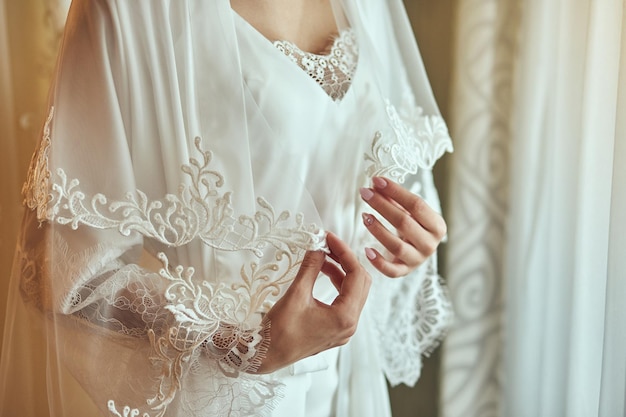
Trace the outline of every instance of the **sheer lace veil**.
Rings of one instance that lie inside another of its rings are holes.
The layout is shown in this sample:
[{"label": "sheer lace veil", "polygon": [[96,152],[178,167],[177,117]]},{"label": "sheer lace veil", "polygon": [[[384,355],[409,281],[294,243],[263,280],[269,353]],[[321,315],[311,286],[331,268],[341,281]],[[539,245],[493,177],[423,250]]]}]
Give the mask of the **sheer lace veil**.
[{"label": "sheer lace veil", "polygon": [[[242,36],[242,22],[226,1],[174,0],[75,0],[72,4],[50,99],[50,110],[24,186],[25,213],[14,264],[2,354],[0,397],[4,416],[63,416],[266,415],[280,395],[280,382],[275,375],[257,376],[253,372],[268,345],[263,314],[288,286],[306,250],[325,250],[324,229],[342,227],[316,197],[323,181],[310,179],[325,157],[323,146],[339,128],[347,139],[332,150],[357,165],[337,170],[366,183],[372,175],[386,175],[413,188],[438,207],[430,169],[442,153],[452,148],[435,103],[400,0],[371,1],[332,0],[339,30],[353,30],[360,53],[352,87],[339,103],[317,92],[300,97],[260,95],[256,86],[265,83],[297,84],[304,74],[282,66],[271,41],[253,46]],[[395,313],[387,298],[400,291],[407,297],[417,297],[422,280],[437,276],[433,260],[421,270],[410,291],[403,287],[382,288],[369,304],[381,305],[377,328],[386,328]],[[418,376],[391,362],[381,345],[381,368],[393,382],[413,381]],[[274,52],[279,76],[262,79],[251,70],[255,59]],[[425,352],[440,334],[435,330],[411,345]],[[447,307],[438,318],[444,326]],[[293,121],[285,116],[304,111]],[[351,227],[345,234],[357,241]],[[314,105],[299,107],[309,99]],[[298,139],[288,133],[298,130]]]}]

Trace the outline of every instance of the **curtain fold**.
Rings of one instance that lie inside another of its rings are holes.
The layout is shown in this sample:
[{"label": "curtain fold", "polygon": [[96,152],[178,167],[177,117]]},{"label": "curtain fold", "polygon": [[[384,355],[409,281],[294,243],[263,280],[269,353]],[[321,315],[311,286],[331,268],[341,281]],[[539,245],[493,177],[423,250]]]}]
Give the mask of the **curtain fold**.
[{"label": "curtain fold", "polygon": [[510,117],[512,104],[513,70],[516,55],[516,39],[519,16],[517,2],[490,0],[476,1],[459,1],[455,25],[456,29],[455,68],[453,75],[450,124],[455,144],[455,153],[451,155],[450,189],[447,219],[449,226],[448,256],[446,266],[446,276],[455,311],[455,323],[443,346],[443,365],[440,407],[443,416],[497,416],[500,409],[503,299],[502,274],[506,240],[505,227],[509,207]]},{"label": "curtain fold", "polygon": [[[457,153],[453,166],[450,226],[449,280],[459,319],[444,348],[442,409],[445,416],[624,416],[625,357],[623,296],[626,277],[624,230],[624,139],[624,1],[611,0],[543,1],[535,0],[495,1],[461,2],[458,18],[455,115],[452,121]],[[478,4],[490,10],[508,9],[519,18],[520,26],[508,25],[508,36],[483,38],[481,54],[471,53],[483,33],[499,33],[503,20],[485,13]],[[497,144],[506,150],[500,162],[505,166],[505,176],[486,162],[499,155],[491,151]],[[463,309],[469,300],[473,302],[476,315],[470,319]],[[505,44],[510,52],[500,61],[492,59]],[[490,224],[498,232],[476,231],[483,224]],[[489,210],[499,198],[504,198],[497,213]],[[480,124],[482,129],[467,129]]]},{"label": "curtain fold", "polygon": [[[609,240],[608,266],[607,270],[608,278],[607,282],[602,372],[599,416],[603,417],[616,416],[626,416],[626,341],[626,310],[623,306],[626,292],[626,257],[623,252],[626,245],[626,190],[625,182],[626,172],[626,117],[622,116],[616,119],[615,135],[621,139],[614,142],[613,176],[611,210],[611,228]],[[616,115],[626,115],[626,24],[622,24],[619,80]],[[626,7],[622,11],[622,22],[626,21]]]},{"label": "curtain fold", "polygon": [[[616,109],[614,155],[613,162],[610,222],[611,226],[609,238],[605,319],[599,415],[603,417],[616,416],[626,416],[626,353],[626,310],[624,306],[624,296],[626,292],[626,242],[626,176],[626,60],[626,9],[623,5],[621,16],[621,35],[619,53],[619,68]],[[615,18],[620,18],[618,13]]]}]

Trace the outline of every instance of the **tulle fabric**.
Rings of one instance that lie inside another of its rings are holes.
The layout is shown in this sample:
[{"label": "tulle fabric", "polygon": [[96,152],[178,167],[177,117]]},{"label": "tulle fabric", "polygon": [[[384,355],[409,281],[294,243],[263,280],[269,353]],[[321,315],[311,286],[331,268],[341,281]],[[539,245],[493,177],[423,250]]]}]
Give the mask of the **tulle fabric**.
[{"label": "tulle fabric", "polygon": [[[306,250],[325,250],[324,230],[334,231],[360,254],[368,239],[359,215],[366,208],[358,196],[358,187],[368,186],[372,175],[384,175],[408,185],[438,207],[430,167],[451,145],[444,122],[440,119],[400,1],[335,2],[338,29],[351,28],[358,45],[358,63],[350,87],[340,100],[334,100],[305,72],[231,9],[228,1],[141,0],[137,1],[77,0],[72,6],[50,100],[50,112],[24,188],[26,211],[16,254],[1,367],[3,415],[51,416],[150,416],[269,415],[285,394],[289,376],[309,373],[326,366],[304,361],[271,375],[254,374],[270,342],[264,315],[290,284]],[[376,417],[389,413],[383,374],[392,382],[414,383],[419,375],[420,357],[440,338],[449,318],[449,308],[438,282],[434,258],[412,276],[394,282],[371,270],[375,284],[354,340],[339,353],[336,414],[364,416],[362,397],[376,402]],[[329,302],[336,293],[322,277],[315,293]],[[34,368],[45,369],[45,378],[37,377]]]}]

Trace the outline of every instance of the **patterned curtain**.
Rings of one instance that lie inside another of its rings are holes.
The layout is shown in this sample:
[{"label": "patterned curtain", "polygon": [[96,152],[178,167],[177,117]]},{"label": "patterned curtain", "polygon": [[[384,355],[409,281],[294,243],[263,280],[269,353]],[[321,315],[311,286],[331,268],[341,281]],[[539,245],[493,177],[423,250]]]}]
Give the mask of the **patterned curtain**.
[{"label": "patterned curtain", "polygon": [[456,150],[452,156],[448,210],[449,233],[447,271],[447,279],[455,310],[455,325],[444,343],[441,407],[443,415],[487,417],[499,415],[502,385],[501,365],[502,357],[503,287],[503,262],[506,246],[506,225],[509,203],[511,129],[510,124],[512,101],[514,60],[517,49],[516,38],[519,18],[518,1],[483,0],[458,2],[456,25],[456,59],[453,83],[451,128]]},{"label": "patterned curtain", "polygon": [[448,282],[456,313],[456,324],[444,344],[441,407],[443,417],[538,416],[625,416],[624,398],[626,379],[626,308],[621,301],[626,293],[626,186],[626,110],[626,20],[624,0],[459,0],[456,23],[456,58],[452,102],[452,127],[456,150],[452,160],[449,209]]}]

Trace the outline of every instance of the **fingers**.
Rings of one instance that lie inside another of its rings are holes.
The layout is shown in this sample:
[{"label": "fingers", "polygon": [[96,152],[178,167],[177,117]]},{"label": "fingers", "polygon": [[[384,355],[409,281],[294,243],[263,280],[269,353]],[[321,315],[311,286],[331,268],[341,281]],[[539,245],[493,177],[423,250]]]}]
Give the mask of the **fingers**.
[{"label": "fingers", "polygon": [[361,264],[359,262],[357,257],[351,249],[348,244],[344,242],[332,233],[327,233],[327,242],[330,252],[330,256],[341,265],[345,272],[348,273],[352,272],[361,268]]},{"label": "fingers", "polygon": [[423,199],[390,180],[376,176],[373,180],[374,188],[362,188],[360,192],[363,199],[397,230],[391,231],[373,215],[368,213],[363,213],[363,222],[370,232],[389,252],[392,256],[392,260],[385,259],[379,252],[369,248],[366,252],[367,257],[374,266],[386,275],[392,277],[397,277],[405,275],[418,266],[435,251],[446,232],[446,226],[441,215],[431,208]]},{"label": "fingers", "polygon": [[363,223],[377,240],[396,258],[400,259],[410,267],[416,267],[435,251],[440,241],[440,239],[421,227],[413,219],[414,227],[410,227],[398,228],[398,233],[402,233],[402,238],[398,234],[387,229],[374,215],[367,213],[363,213]]},{"label": "fingers", "polygon": [[300,290],[305,294],[311,294],[316,280],[325,262],[325,254],[320,251],[307,251],[303,259],[300,268],[292,284],[289,288],[290,291]]},{"label": "fingers", "polygon": [[341,289],[345,274],[336,264],[327,261],[323,264],[321,272],[328,276],[330,278],[331,282],[337,291],[337,292],[341,293]]},{"label": "fingers", "polygon": [[[307,252],[296,278],[283,297],[279,299],[265,316],[271,323],[271,343],[266,356],[259,368],[260,373],[271,372],[303,358],[313,355],[321,351],[347,343],[356,330],[358,321],[365,302],[371,281],[369,276],[352,250],[334,234],[328,234],[327,239],[330,255],[337,263],[332,262],[323,252]],[[320,271],[328,275],[339,292],[334,302],[329,306],[314,299],[312,295],[313,285]]]},{"label": "fingers", "polygon": [[381,254],[376,250],[372,248],[366,248],[366,254],[371,264],[379,271],[388,277],[395,278],[404,277],[423,263],[427,256],[423,255],[418,255],[421,261],[415,262],[405,262],[402,258],[394,257],[390,260]]},{"label": "fingers", "polygon": [[[378,177],[373,178],[374,189],[363,189],[362,194],[365,201],[385,217],[395,228],[400,228],[411,223],[407,217],[411,217],[424,228],[440,240],[446,234],[446,227],[445,222],[439,213],[432,209],[423,199],[400,186],[394,182],[384,178]],[[400,207],[396,206],[391,202],[396,202]]]},{"label": "fingers", "polygon": [[[327,238],[327,242],[330,252],[328,256],[338,264],[335,264],[326,260],[326,254],[320,251],[314,252],[310,251],[306,253],[303,259],[299,270],[292,284],[289,289],[291,291],[300,291],[302,295],[311,296],[315,282],[320,272],[328,276],[339,293],[349,298],[355,297],[360,301],[365,286],[369,287],[368,281],[369,277],[360,263],[357,257],[348,245],[332,233],[328,233]],[[350,280],[346,280],[347,275],[351,276]]]},{"label": "fingers", "polygon": [[338,237],[333,234],[329,233],[327,237],[327,242],[332,255],[341,266],[346,273],[341,283],[339,294],[334,301],[332,305],[345,311],[339,312],[344,316],[339,319],[354,319],[356,323],[367,298],[371,282],[371,278],[360,263],[356,255],[345,242],[341,241]]},{"label": "fingers", "polygon": [[368,213],[363,213],[363,223],[377,240],[395,257],[404,261],[407,265],[416,266],[424,260],[425,254],[429,253],[430,247],[424,243],[429,242],[438,243],[435,238],[426,231],[417,225],[404,233],[405,239],[400,238],[397,234],[390,231],[373,215]]}]

